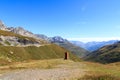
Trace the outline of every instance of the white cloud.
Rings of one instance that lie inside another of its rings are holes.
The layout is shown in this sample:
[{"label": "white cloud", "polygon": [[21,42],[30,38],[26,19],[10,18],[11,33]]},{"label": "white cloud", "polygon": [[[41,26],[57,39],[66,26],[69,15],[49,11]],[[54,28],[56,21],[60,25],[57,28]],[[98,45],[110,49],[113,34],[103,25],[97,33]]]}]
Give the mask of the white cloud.
[{"label": "white cloud", "polygon": [[103,41],[116,40],[120,40],[120,37],[103,37],[105,38],[100,37],[96,37],[94,38],[67,38],[68,40],[72,40],[84,42],[86,43],[87,42],[96,41],[100,41],[98,42]]}]

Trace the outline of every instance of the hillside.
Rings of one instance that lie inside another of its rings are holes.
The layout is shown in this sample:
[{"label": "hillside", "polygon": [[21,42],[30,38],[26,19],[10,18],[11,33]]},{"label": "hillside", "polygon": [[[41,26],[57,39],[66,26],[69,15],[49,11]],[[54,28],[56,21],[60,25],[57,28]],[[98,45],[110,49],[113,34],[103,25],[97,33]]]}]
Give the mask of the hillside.
[{"label": "hillside", "polygon": [[81,60],[78,57],[72,54],[67,50],[63,48],[61,48],[61,47],[54,44],[52,44],[46,40],[39,37],[31,32],[28,31],[20,27],[15,28],[11,27],[6,27],[0,20],[0,65],[4,65],[12,62],[16,62],[29,60],[33,60],[50,59],[54,59],[63,58],[64,60],[64,54],[66,51],[70,53],[70,58],[72,60],[77,61]]},{"label": "hillside", "polygon": [[[20,61],[31,60],[35,60],[48,59],[52,59],[63,58],[64,60],[64,54],[66,50],[56,45],[52,44],[51,45],[47,45],[39,47],[32,46],[24,47],[20,47],[6,46],[0,46],[0,63],[1,65],[4,64],[11,62]],[[75,61],[79,61],[79,58],[78,58],[72,54],[70,52],[70,59]]]},{"label": "hillside", "polygon": [[119,62],[120,60],[120,42],[118,42],[112,45],[108,45],[101,48],[96,51],[93,52],[86,56],[86,60],[94,61],[102,63],[108,63]]},{"label": "hillside", "polygon": [[32,37],[28,37],[17,34],[16,34],[12,32],[1,30],[0,31],[0,44],[4,46],[40,46],[44,44],[47,44],[47,41],[40,39],[36,39]]},{"label": "hillside", "polygon": [[74,54],[80,57],[83,57],[89,53],[88,51],[78,46],[76,46],[68,41],[68,40],[62,38],[58,36],[54,37],[52,37],[50,41],[53,43],[58,45],[70,51]]}]

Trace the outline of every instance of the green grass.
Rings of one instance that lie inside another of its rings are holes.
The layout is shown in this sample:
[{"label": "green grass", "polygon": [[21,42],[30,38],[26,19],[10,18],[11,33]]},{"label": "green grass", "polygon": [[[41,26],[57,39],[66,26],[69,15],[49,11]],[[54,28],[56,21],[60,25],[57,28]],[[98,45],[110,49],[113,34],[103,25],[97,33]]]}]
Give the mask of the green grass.
[{"label": "green grass", "polygon": [[[26,47],[20,47],[6,46],[0,46],[0,57],[2,57],[2,61],[4,59],[5,61],[12,62],[22,61],[29,60],[37,60],[50,59],[54,59],[63,58],[64,60],[64,52],[68,51],[66,50],[65,49],[53,44],[50,45],[47,45],[39,47],[32,46]],[[70,53],[70,59],[76,61],[80,61],[80,59],[74,55]]]},{"label": "green grass", "polygon": [[91,61],[103,63],[105,64],[110,63],[119,62],[120,60],[120,44],[118,41],[118,43],[110,45],[105,46],[96,51],[89,54],[86,58],[86,60]]},{"label": "green grass", "polygon": [[54,43],[70,51],[74,54],[81,58],[82,57],[89,53],[88,51],[80,47],[76,46],[71,43],[67,42],[62,42],[64,43],[57,42],[59,43]]}]

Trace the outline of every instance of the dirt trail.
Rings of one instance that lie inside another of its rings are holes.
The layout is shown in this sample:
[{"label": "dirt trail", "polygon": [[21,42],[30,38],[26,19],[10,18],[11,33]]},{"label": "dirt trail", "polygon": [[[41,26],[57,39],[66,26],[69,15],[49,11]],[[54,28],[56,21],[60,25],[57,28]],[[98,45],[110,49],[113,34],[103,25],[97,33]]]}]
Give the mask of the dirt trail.
[{"label": "dirt trail", "polygon": [[68,65],[67,64],[57,65],[56,68],[50,69],[29,69],[21,70],[13,72],[5,73],[0,75],[0,80],[67,80],[74,79],[82,77],[85,73],[85,70],[82,68],[86,65],[78,63],[77,63],[72,63]]}]

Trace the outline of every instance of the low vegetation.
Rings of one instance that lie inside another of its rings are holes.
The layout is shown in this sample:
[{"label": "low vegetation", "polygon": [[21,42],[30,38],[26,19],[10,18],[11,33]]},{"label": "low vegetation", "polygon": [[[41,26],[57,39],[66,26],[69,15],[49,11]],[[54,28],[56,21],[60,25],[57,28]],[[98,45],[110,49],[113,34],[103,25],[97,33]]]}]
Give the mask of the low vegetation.
[{"label": "low vegetation", "polygon": [[[71,79],[69,80],[120,80],[120,63],[118,62],[119,63],[106,64],[102,64],[90,62],[82,62],[84,61],[79,62],[75,62],[71,60],[64,60],[63,58],[59,59],[61,58],[57,59],[53,59],[43,60],[31,60],[20,62],[14,62],[8,65],[6,65],[0,66],[0,73],[8,72],[9,71],[14,70],[29,69],[49,69],[64,68],[68,69],[72,70],[70,69],[75,69],[82,70],[83,73],[79,74],[78,76],[74,78],[74,77]],[[73,74],[75,74],[74,72]],[[84,76],[81,76],[82,75]]]},{"label": "low vegetation", "polygon": [[100,75],[96,74],[92,74],[90,75],[86,75],[83,77],[77,80],[120,80],[116,77],[114,77],[110,75],[102,74]]},{"label": "low vegetation", "polygon": [[86,69],[88,70],[86,75],[85,75],[81,78],[77,79],[80,80],[120,80],[120,63],[105,64],[102,64],[90,62],[84,62],[85,65],[86,63]]},{"label": "low vegetation", "polygon": [[71,43],[67,42],[59,43],[61,42],[57,43],[55,44],[57,44],[62,47],[63,47],[68,50],[70,51],[79,57],[82,57],[89,53],[90,52],[80,47],[74,45]]},{"label": "low vegetation", "polygon": [[[63,58],[64,60],[64,53],[68,50],[65,50],[65,49],[53,44],[49,45],[46,45],[38,47],[33,46],[25,47],[21,47],[5,46],[0,46],[0,60],[3,60],[1,61],[0,61],[0,65],[5,65],[12,62],[16,62],[28,60],[39,60],[48,59],[52,59]],[[80,59],[74,55],[69,52],[70,54],[70,59],[75,61],[79,61]]]},{"label": "low vegetation", "polygon": [[98,50],[91,53],[87,56],[86,55],[86,60],[91,61],[103,63],[105,64],[110,63],[119,62],[120,60],[120,42],[110,45],[105,46],[99,49]]}]

